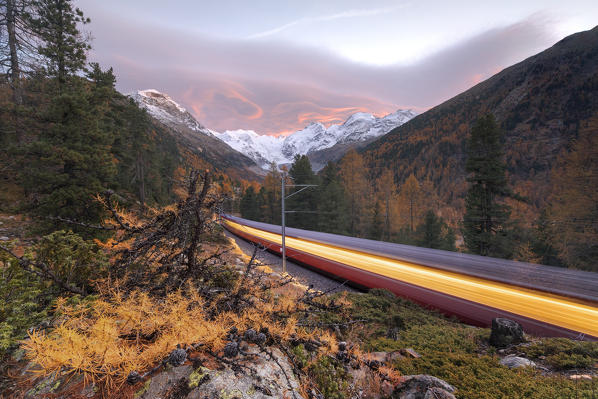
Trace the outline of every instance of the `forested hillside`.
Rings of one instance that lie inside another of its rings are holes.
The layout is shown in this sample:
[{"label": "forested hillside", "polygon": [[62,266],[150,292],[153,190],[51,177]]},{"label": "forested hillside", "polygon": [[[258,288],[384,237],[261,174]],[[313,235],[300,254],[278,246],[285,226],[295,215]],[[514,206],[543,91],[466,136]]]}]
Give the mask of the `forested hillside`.
[{"label": "forested hillside", "polygon": [[598,28],[567,37],[549,49],[520,63],[506,69],[469,90],[418,116],[368,146],[363,152],[368,165],[381,171],[386,168],[392,171],[397,182],[401,183],[413,172],[420,181],[427,178],[433,182],[442,201],[458,209],[462,209],[465,186],[465,141],[475,120],[488,113],[493,113],[504,131],[507,168],[514,188],[529,199],[530,205],[536,210],[545,207],[551,191],[551,174],[558,158],[579,136],[580,130],[598,115]]}]

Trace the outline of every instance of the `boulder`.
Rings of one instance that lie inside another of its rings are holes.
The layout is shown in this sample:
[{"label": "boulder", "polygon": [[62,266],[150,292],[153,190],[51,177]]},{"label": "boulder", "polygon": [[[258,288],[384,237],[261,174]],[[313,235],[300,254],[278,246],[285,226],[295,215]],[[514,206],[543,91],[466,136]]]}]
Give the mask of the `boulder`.
[{"label": "boulder", "polygon": [[[250,346],[247,351],[251,354],[247,357],[235,357],[234,366],[226,365],[219,369],[211,369],[201,366],[195,369],[189,365],[173,367],[158,373],[146,382],[135,396],[140,399],[166,398],[171,397],[191,399],[216,398],[231,398],[266,399],[292,397],[299,399],[303,398],[299,393],[299,382],[295,377],[287,358],[276,348],[268,348],[275,360],[255,346]],[[254,374],[244,367],[249,367],[254,370]]]},{"label": "boulder", "polygon": [[399,384],[397,384],[391,397],[394,399],[426,399],[435,398],[434,394],[444,395],[446,396],[438,396],[441,398],[455,398],[452,394],[456,390],[453,386],[438,378],[430,375],[425,375],[416,375],[404,376]]},{"label": "boulder", "polygon": [[513,355],[509,355],[500,360],[500,364],[512,369],[514,368],[529,367],[534,367],[536,366],[534,362],[526,358],[520,357]]},{"label": "boulder", "polygon": [[424,399],[456,399],[454,395],[451,393],[441,388],[435,387],[428,389],[424,397]]},{"label": "boulder", "polygon": [[489,342],[493,346],[500,348],[508,347],[507,346],[524,342],[523,329],[520,324],[512,320],[504,318],[496,318],[492,320],[491,334]]}]

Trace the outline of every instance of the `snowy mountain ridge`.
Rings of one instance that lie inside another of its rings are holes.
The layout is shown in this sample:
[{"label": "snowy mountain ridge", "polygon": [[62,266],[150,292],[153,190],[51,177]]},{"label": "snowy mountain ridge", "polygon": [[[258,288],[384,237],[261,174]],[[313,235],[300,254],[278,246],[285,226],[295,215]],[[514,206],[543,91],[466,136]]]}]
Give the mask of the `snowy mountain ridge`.
[{"label": "snowy mountain ridge", "polygon": [[337,144],[354,143],[366,141],[383,135],[413,118],[418,114],[411,110],[399,110],[380,118],[371,114],[362,112],[351,115],[342,125],[332,125],[327,128],[320,123],[312,123],[304,128],[285,137],[281,136],[277,137],[262,135],[247,130],[227,131],[223,133],[214,133],[214,135],[235,149],[254,159],[259,166],[265,169],[273,162],[277,164],[291,163],[295,155],[307,155],[311,153],[333,147]]},{"label": "snowy mountain ridge", "polygon": [[202,125],[183,107],[177,103],[169,96],[154,89],[139,91],[130,95],[139,105],[147,110],[150,115],[169,126],[182,125],[193,131],[205,134],[217,138],[235,150],[250,158],[263,169],[268,169],[272,162],[278,165],[291,163],[295,155],[308,155],[312,153],[330,148],[338,144],[351,144],[363,142],[383,135],[413,118],[418,114],[411,110],[399,110],[380,118],[369,113],[359,112],[352,115],[341,125],[332,125],[327,128],[320,123],[311,123],[303,129],[286,136],[276,136],[261,135],[251,130],[231,130],[221,133],[210,130]]}]

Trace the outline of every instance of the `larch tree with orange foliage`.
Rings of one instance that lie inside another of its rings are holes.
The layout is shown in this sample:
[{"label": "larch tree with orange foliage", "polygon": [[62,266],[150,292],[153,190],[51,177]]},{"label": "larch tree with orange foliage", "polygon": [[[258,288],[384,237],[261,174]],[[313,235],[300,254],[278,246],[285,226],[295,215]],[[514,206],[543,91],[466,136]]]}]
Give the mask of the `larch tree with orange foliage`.
[{"label": "larch tree with orange foliage", "polygon": [[422,197],[422,192],[420,184],[414,174],[411,174],[401,187],[399,196],[400,196],[402,207],[408,216],[409,231],[413,232],[417,221],[421,212],[420,201]]},{"label": "larch tree with orange foliage", "polygon": [[598,114],[585,123],[580,129],[578,138],[573,144],[570,151],[563,155],[554,169],[552,175],[554,186],[554,202],[550,210],[550,219],[556,236],[553,242],[556,246],[562,259],[571,267],[589,270],[598,271],[598,190],[598,159],[597,155],[598,143]]},{"label": "larch tree with orange foliage", "polygon": [[383,218],[383,227],[382,238],[389,241],[391,237],[391,229],[393,216],[393,202],[395,202],[397,190],[394,180],[393,173],[387,168],[378,179],[377,182],[377,189],[379,198],[382,202]]},{"label": "larch tree with orange foliage", "polygon": [[361,235],[364,231],[365,223],[368,219],[366,216],[369,198],[370,197],[365,164],[362,156],[358,154],[355,150],[350,150],[341,161],[340,166],[340,172],[347,197],[349,226],[349,231],[351,235]]}]

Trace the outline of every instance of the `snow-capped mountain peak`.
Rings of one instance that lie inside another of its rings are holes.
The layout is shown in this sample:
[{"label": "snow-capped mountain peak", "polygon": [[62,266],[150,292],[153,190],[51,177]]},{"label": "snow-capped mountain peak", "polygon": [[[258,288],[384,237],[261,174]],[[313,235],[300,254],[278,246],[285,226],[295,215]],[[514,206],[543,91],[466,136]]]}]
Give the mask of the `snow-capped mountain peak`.
[{"label": "snow-capped mountain peak", "polygon": [[247,156],[252,159],[263,169],[268,169],[269,165],[273,162],[277,164],[283,164],[289,161],[281,152],[282,144],[284,137],[277,137],[265,135],[260,135],[251,130],[240,130],[226,131],[224,133],[212,132],[216,138],[221,140],[237,151]]},{"label": "snow-capped mountain peak", "polygon": [[413,118],[417,113],[411,110],[399,110],[380,118],[369,113],[359,112],[352,115],[341,125],[332,125],[327,128],[322,124],[317,122],[310,124],[303,129],[284,137],[261,136],[252,131],[251,132],[240,130],[214,134],[235,149],[255,160],[262,168],[267,169],[272,162],[278,164],[291,163],[295,155],[308,155],[312,153],[330,148],[338,144],[348,144],[364,142],[388,133],[389,131]]},{"label": "snow-capped mountain peak", "polygon": [[291,163],[295,155],[309,155],[331,148],[338,144],[343,144],[342,149],[343,153],[349,148],[366,143],[386,133],[417,115],[413,110],[398,110],[381,118],[375,116],[369,113],[359,112],[351,115],[343,124],[326,127],[321,123],[317,122],[311,123],[304,128],[286,136],[276,136],[261,135],[251,130],[232,130],[221,133],[210,130],[203,126],[183,107],[166,94],[154,89],[138,91],[129,95],[153,117],[171,128],[184,130],[189,134],[204,134],[219,139],[233,149],[249,157],[263,169],[268,169],[272,162],[278,165]]},{"label": "snow-capped mountain peak", "polygon": [[194,131],[203,133],[209,135],[213,135],[213,132],[203,126],[183,107],[166,94],[154,89],[149,89],[145,90],[140,90],[130,95],[141,107],[146,109],[148,113],[165,124],[172,127],[182,125]]}]

